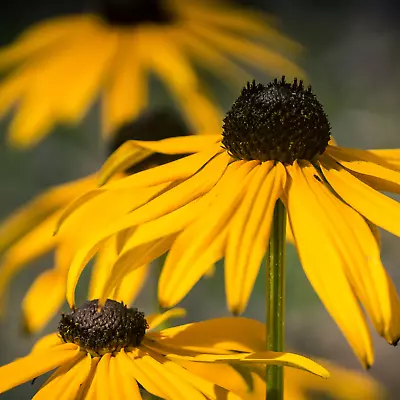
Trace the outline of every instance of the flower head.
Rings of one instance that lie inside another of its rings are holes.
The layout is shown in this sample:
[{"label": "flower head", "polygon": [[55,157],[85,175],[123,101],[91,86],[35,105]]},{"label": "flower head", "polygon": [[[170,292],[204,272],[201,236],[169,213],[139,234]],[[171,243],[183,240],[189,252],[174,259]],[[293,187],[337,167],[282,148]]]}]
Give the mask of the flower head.
[{"label": "flower head", "polygon": [[9,71],[0,85],[0,117],[17,104],[17,109],[10,127],[9,137],[13,144],[22,147],[31,145],[43,138],[57,123],[74,124],[81,120],[97,97],[101,96],[103,131],[105,135],[111,135],[122,125],[137,117],[149,104],[148,75],[155,74],[164,83],[187,121],[197,132],[208,133],[220,128],[220,110],[197,72],[196,66],[201,66],[236,84],[243,81],[247,74],[236,61],[266,72],[284,71],[291,75],[302,73],[284,54],[296,52],[297,46],[268,24],[264,16],[220,2],[199,0],[137,0],[100,0],[94,14],[74,15],[51,19],[30,28],[14,42],[0,51],[0,69]]},{"label": "flower head", "polygon": [[110,399],[141,398],[138,383],[151,394],[165,399],[216,399],[227,395],[230,400],[243,398],[229,389],[232,383],[219,377],[203,377],[199,369],[205,373],[210,365],[215,365],[214,371],[218,371],[218,365],[234,364],[240,366],[271,364],[282,365],[299,368],[324,377],[329,373],[322,367],[307,358],[294,354],[257,351],[262,345],[265,332],[263,324],[244,318],[222,318],[179,326],[156,332],[151,331],[169,318],[181,315],[183,310],[175,309],[160,315],[145,317],[143,313],[115,301],[107,300],[101,309],[96,299],[63,316],[59,326],[59,332],[45,337],[38,342],[30,354],[0,368],[0,393],[55,369],[53,373],[36,395],[45,398],[59,398],[62,394],[64,398],[73,399],[105,398]]},{"label": "flower head", "polygon": [[[227,302],[231,311],[238,315],[245,309],[268,244],[274,207],[279,198],[284,202],[295,244],[307,277],[324,304],[344,334],[364,366],[373,364],[373,350],[370,332],[362,306],[379,334],[392,344],[396,344],[400,336],[400,304],[396,290],[380,259],[380,247],[376,225],[400,237],[400,205],[379,190],[400,193],[400,170],[396,161],[396,151],[366,151],[338,147],[329,141],[329,125],[322,107],[310,90],[296,82],[289,84],[283,80],[265,86],[253,84],[246,88],[227,116],[223,135],[173,138],[156,142],[129,142],[133,148],[170,154],[194,153],[183,159],[136,174],[91,192],[89,196],[71,205],[60,220],[60,224],[83,203],[81,211],[101,200],[105,193],[116,201],[122,193],[148,194],[146,200],[133,205],[129,213],[98,231],[78,251],[70,267],[66,295],[70,305],[74,304],[74,290],[81,272],[92,255],[102,247],[103,241],[121,232],[128,232],[120,243],[120,251],[102,296],[101,302],[127,272],[169,251],[159,282],[159,301],[168,308],[178,303],[215,262],[224,257]],[[105,164],[100,174],[103,182],[128,160],[131,153],[116,151]]]}]

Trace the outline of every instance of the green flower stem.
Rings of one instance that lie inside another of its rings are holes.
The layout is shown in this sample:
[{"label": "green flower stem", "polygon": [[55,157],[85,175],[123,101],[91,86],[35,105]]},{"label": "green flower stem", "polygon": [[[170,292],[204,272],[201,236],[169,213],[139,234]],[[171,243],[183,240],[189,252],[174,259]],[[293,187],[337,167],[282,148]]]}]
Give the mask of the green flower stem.
[{"label": "green flower stem", "polygon": [[[266,298],[267,302],[266,326],[267,330],[266,346],[268,351],[275,351],[280,352],[284,351],[285,313],[285,266],[286,244],[286,210],[282,202],[278,200],[275,206],[271,233],[270,237],[267,264],[267,279],[266,288],[267,294]],[[267,391],[267,396],[268,400],[283,400],[284,396],[284,371],[282,366],[276,366],[272,365],[267,367],[266,373]]]}]

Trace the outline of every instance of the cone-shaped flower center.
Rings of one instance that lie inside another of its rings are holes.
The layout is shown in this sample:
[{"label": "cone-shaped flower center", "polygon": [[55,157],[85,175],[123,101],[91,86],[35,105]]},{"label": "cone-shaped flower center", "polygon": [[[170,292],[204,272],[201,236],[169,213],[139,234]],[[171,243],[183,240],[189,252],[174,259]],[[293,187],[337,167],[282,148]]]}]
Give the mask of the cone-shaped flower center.
[{"label": "cone-shaped flower center", "polygon": [[101,0],[101,14],[106,21],[113,25],[119,25],[132,26],[144,23],[166,23],[171,21],[172,17],[163,0]]},{"label": "cone-shaped flower center", "polygon": [[126,347],[134,347],[140,344],[145,334],[148,325],[143,313],[134,308],[129,308],[125,305],[116,301],[108,299],[102,308],[98,308],[98,300],[87,301],[81,307],[74,310],[68,314],[63,314],[58,328],[61,338],[66,342],[73,343],[79,346],[93,356],[99,356],[122,349]]},{"label": "cone-shaped flower center", "polygon": [[298,159],[312,160],[316,156],[323,153],[327,146],[330,138],[330,126],[326,115],[321,104],[308,86],[306,90],[301,82],[288,83],[283,76],[280,82],[276,79],[267,85],[248,83],[234,104],[224,120],[223,133],[223,145],[232,156],[239,159],[264,161],[273,160],[291,164]]}]

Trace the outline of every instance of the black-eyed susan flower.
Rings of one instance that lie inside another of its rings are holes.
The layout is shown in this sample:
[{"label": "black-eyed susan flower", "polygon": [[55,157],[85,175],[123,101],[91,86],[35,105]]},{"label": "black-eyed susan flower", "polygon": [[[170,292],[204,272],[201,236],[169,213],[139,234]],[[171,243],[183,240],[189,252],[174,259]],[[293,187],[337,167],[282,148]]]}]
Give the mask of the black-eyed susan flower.
[{"label": "black-eyed susan flower", "polygon": [[169,90],[188,122],[196,131],[208,133],[220,128],[220,112],[193,65],[199,65],[227,79],[232,78],[237,83],[242,83],[246,74],[236,61],[269,72],[284,71],[288,74],[297,74],[299,69],[285,56],[285,52],[293,54],[297,46],[281,34],[260,14],[218,1],[190,0],[139,0],[112,1],[101,0],[95,14],[74,15],[51,19],[30,28],[14,42],[0,51],[0,69],[8,72],[0,85],[0,117],[16,105],[15,115],[11,123],[9,134],[10,141],[16,146],[25,147],[34,144],[48,133],[56,123],[74,124],[81,120],[96,99],[101,97],[103,130],[105,135],[111,134],[123,124],[135,118],[149,103],[148,77],[155,74]]},{"label": "black-eyed susan flower", "polygon": [[205,378],[196,373],[196,369],[205,370],[214,363],[233,364],[240,366],[264,364],[284,365],[305,370],[323,377],[328,377],[328,372],[318,364],[302,356],[290,353],[280,353],[251,350],[263,345],[264,331],[262,323],[244,318],[221,318],[169,328],[158,332],[151,331],[169,318],[180,314],[182,310],[170,310],[163,314],[145,317],[143,313],[113,300],[107,300],[101,309],[97,300],[92,300],[62,317],[59,325],[58,332],[45,337],[38,342],[29,355],[0,368],[0,393],[56,369],[33,398],[38,399],[141,399],[138,383],[149,393],[165,399],[241,399],[239,395],[214,382],[218,377]]},{"label": "black-eyed susan flower", "polygon": [[[330,126],[322,106],[310,88],[305,88],[301,82],[288,83],[283,78],[266,85],[248,84],[224,119],[223,134],[182,138],[174,138],[152,143],[128,142],[132,148],[173,154],[190,152],[194,154],[177,161],[139,173],[104,186],[69,206],[60,223],[88,199],[81,211],[103,196],[114,196],[114,203],[124,193],[151,194],[151,198],[133,207],[131,212],[98,232],[77,252],[69,271],[67,297],[70,305],[74,305],[74,291],[81,272],[88,261],[109,237],[119,236],[121,250],[102,298],[115,287],[123,276],[141,263],[169,251],[159,282],[159,299],[162,305],[168,307],[175,305],[187,294],[208,268],[221,258],[225,258],[225,279],[227,302],[231,311],[238,315],[245,309],[268,244],[273,210],[278,198],[284,202],[295,243],[306,275],[325,306],[340,328],[364,366],[370,366],[374,359],[372,342],[364,311],[369,317],[377,332],[394,346],[400,337],[400,305],[397,292],[380,259],[380,248],[376,225],[400,236],[400,204],[379,191],[400,193],[400,169],[396,163],[396,151],[367,151],[338,147],[330,142]],[[135,152],[126,148],[116,152],[105,164],[102,174],[103,181]]]},{"label": "black-eyed susan flower", "polygon": [[[129,211],[132,205],[131,195],[119,199],[117,204],[112,207],[105,214],[101,211],[109,206],[107,202],[92,209],[93,213],[90,223],[82,225],[78,218],[62,235],[53,237],[54,229],[63,209],[73,200],[96,186],[99,178],[96,174],[49,189],[12,214],[0,224],[0,314],[5,313],[7,308],[6,300],[7,290],[13,277],[29,266],[31,262],[54,250],[54,267],[44,271],[36,278],[28,290],[22,302],[23,322],[26,331],[33,333],[41,330],[58,311],[65,300],[65,293],[67,272],[73,256],[81,241],[97,229]],[[122,126],[108,145],[111,153],[128,139],[157,140],[173,136],[178,132],[182,135],[188,135],[187,128],[177,114],[167,109],[156,109],[142,115],[133,122]],[[98,298],[102,293],[111,268],[117,256],[115,242],[113,238],[97,256],[90,283],[89,299]],[[109,297],[130,304],[142,287],[150,271],[150,265],[144,264],[125,279],[123,285]],[[137,163],[119,174],[118,178],[127,174],[135,172],[179,158],[181,154],[176,156],[143,153],[144,160],[137,154],[136,159]]]}]

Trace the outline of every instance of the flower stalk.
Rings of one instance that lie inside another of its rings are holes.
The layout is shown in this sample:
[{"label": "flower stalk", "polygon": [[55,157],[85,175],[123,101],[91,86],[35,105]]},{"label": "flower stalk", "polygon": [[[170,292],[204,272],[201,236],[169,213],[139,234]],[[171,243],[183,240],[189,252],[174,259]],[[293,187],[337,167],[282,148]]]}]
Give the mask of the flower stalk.
[{"label": "flower stalk", "polygon": [[[266,307],[266,316],[267,332],[266,345],[268,351],[273,351],[280,352],[284,351],[285,315],[285,269],[286,247],[286,210],[282,202],[279,199],[275,206],[271,231],[267,261],[267,276],[266,289],[267,293],[266,298],[267,302]],[[284,371],[282,366],[267,366],[266,374],[267,390],[267,396],[268,400],[283,400],[284,396]]]}]

